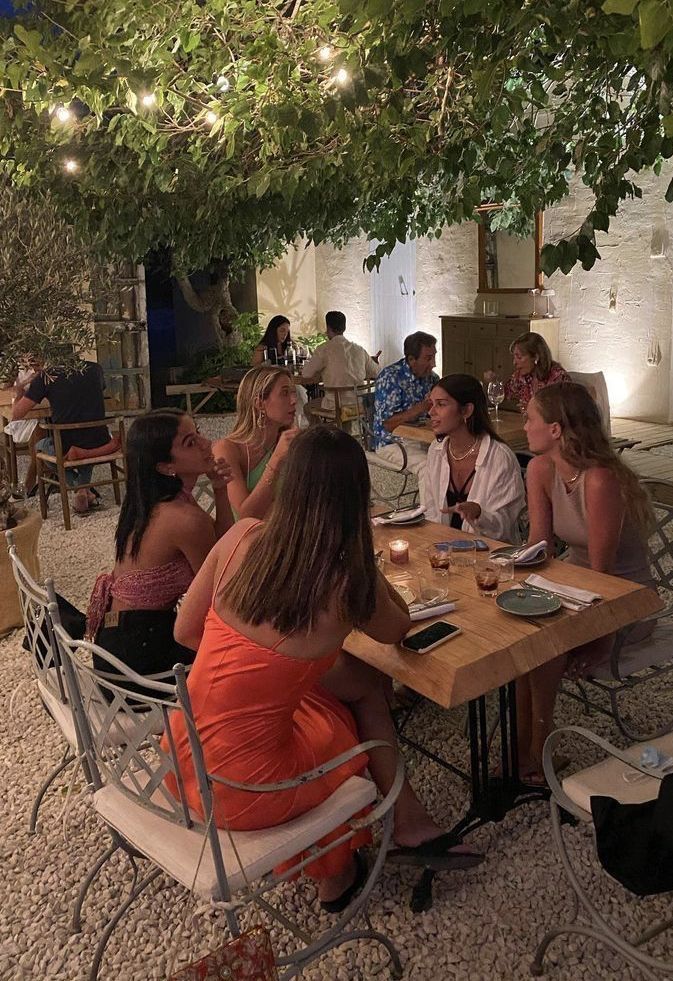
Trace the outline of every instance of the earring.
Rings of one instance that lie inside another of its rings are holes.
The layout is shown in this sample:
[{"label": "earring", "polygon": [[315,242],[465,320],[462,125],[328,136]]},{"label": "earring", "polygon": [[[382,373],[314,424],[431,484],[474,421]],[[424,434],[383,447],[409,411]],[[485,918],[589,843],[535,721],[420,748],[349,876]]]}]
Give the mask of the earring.
[{"label": "earring", "polygon": [[259,414],[257,426],[262,430],[265,426],[266,418],[266,414],[264,409],[260,409]]}]

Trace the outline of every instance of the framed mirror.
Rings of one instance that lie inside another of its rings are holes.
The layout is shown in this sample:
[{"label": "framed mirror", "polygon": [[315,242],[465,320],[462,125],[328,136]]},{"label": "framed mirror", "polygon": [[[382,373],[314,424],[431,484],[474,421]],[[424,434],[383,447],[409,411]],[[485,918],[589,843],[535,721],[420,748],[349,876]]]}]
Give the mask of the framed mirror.
[{"label": "framed mirror", "polygon": [[482,217],[478,227],[479,273],[478,293],[526,293],[531,289],[543,287],[543,276],[540,266],[540,257],[543,235],[543,214],[540,210],[535,215],[534,231],[533,235],[522,238],[499,229],[491,230],[490,219],[493,213],[500,210],[500,205],[485,205],[478,209]]}]

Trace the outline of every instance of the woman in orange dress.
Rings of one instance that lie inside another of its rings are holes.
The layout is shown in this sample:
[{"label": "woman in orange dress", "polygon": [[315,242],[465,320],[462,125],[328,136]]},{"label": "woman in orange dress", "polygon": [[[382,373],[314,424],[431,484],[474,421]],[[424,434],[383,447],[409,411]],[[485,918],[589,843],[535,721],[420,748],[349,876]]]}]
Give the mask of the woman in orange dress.
[{"label": "woman in orange dress", "polygon": [[[397,747],[383,676],[340,650],[347,636],[356,627],[381,643],[398,643],[411,626],[407,606],[376,569],[369,513],[369,475],[363,451],[352,437],[338,430],[315,426],[296,437],[287,454],[283,485],[266,523],[251,519],[240,520],[213,549],[186,595],[175,625],[177,642],[199,650],[187,683],[209,773],[244,783],[269,783],[290,779],[331,759],[361,741],[380,738]],[[335,788],[366,766],[383,794],[392,786],[398,758],[397,748],[374,750],[309,783],[273,794],[254,794],[214,783],[215,815],[217,825],[249,830],[276,826],[311,809],[331,795]],[[406,781],[395,806],[393,858],[444,868],[466,868],[482,860],[441,832]],[[307,866],[306,872],[319,880],[319,896],[326,910],[343,910],[365,878],[365,869],[352,852],[363,842],[353,838]],[[199,811],[199,797],[182,716],[176,716],[172,725],[190,806]]]}]

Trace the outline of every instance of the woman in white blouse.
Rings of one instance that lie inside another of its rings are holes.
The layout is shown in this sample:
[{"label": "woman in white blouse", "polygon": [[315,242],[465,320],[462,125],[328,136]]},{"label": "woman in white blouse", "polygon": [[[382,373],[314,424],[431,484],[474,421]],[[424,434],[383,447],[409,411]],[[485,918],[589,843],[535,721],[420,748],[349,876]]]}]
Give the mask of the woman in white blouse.
[{"label": "woman in white blouse", "polygon": [[437,439],[429,448],[425,476],[426,519],[515,544],[519,541],[518,518],[525,503],[525,492],[518,462],[513,452],[496,434],[489,419],[486,397],[478,380],[470,375],[454,374],[442,378],[429,394],[429,421]]}]

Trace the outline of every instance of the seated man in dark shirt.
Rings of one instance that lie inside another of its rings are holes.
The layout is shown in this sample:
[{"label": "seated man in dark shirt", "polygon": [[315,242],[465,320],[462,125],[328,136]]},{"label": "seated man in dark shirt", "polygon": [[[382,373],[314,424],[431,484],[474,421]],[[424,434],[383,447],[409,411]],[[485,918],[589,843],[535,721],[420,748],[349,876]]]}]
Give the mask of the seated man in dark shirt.
[{"label": "seated man in dark shirt", "polygon": [[[24,395],[14,403],[12,419],[21,419],[33,408],[45,399],[49,400],[52,423],[59,424],[87,422],[105,418],[104,389],[104,378],[102,368],[96,362],[82,361],[82,368],[67,372],[57,368],[39,372],[27,388]],[[61,430],[61,437],[64,455],[73,446],[92,450],[110,442],[110,431],[104,426],[73,430]],[[74,508],[77,513],[84,513],[97,502],[97,497],[88,488],[80,486],[91,482],[93,465],[66,469],[66,477],[69,487],[79,487],[75,494]],[[36,443],[37,451],[55,455],[55,448],[53,435]]]}]

